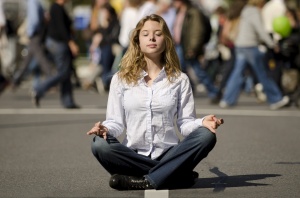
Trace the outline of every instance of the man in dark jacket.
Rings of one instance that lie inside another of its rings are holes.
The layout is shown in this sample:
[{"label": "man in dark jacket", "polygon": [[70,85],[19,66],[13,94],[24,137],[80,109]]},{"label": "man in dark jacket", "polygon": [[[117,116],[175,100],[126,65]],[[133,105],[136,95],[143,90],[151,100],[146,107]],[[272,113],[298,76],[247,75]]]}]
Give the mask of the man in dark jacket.
[{"label": "man in dark jacket", "polygon": [[199,81],[204,84],[207,90],[209,96],[212,100],[212,102],[215,102],[217,95],[218,90],[213,84],[213,83],[203,68],[201,67],[199,59],[202,54],[203,56],[203,51],[205,43],[204,40],[204,29],[203,27],[201,10],[196,6],[191,4],[190,0],[175,0],[174,5],[177,10],[177,14],[173,31],[174,31],[174,38],[176,45],[177,52],[181,63],[182,70],[187,73],[187,66],[191,66],[193,69]]}]

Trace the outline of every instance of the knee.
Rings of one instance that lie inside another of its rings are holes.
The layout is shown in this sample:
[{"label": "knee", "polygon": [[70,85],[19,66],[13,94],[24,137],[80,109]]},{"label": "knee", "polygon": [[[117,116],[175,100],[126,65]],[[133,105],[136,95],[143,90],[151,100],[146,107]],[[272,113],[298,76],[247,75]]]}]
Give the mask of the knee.
[{"label": "knee", "polygon": [[203,147],[211,148],[212,149],[215,145],[217,140],[216,138],[216,134],[212,132],[208,129],[204,127],[202,127],[193,132],[194,134],[195,132],[195,141],[200,145]]},{"label": "knee", "polygon": [[102,156],[106,154],[104,153],[108,153],[110,149],[109,150],[109,146],[105,139],[102,138],[98,136],[95,136],[92,141],[91,146],[92,154],[93,152],[94,156]]}]

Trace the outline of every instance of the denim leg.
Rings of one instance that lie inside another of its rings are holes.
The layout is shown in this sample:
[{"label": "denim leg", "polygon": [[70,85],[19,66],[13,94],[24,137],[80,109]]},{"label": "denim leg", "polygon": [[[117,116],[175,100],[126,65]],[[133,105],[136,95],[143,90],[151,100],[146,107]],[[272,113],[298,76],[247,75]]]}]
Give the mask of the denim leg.
[{"label": "denim leg", "polygon": [[244,81],[243,74],[244,69],[245,71],[246,62],[246,58],[244,54],[238,48],[236,51],[234,68],[233,69],[226,84],[225,91],[223,96],[222,101],[226,102],[228,105],[232,105],[236,104],[237,101],[239,96],[241,87]]},{"label": "denim leg", "polygon": [[[193,132],[189,135],[181,142],[177,145],[173,147],[165,154],[157,165],[150,170],[148,175],[145,176],[156,189],[167,187],[169,183],[183,182],[185,181],[180,181],[181,178],[175,176],[191,172],[203,158],[205,158],[215,145],[216,141],[216,135],[203,126]],[[175,180],[178,179],[178,181]]]},{"label": "denim leg", "polygon": [[222,79],[219,86],[220,91],[224,91],[223,90],[226,86],[226,84],[234,67],[235,59],[235,53],[234,49],[231,49],[231,56],[229,60],[223,62],[222,66],[221,67],[221,71]]},{"label": "denim leg", "polygon": [[57,72],[56,74],[48,78],[41,84],[37,87],[35,91],[36,91],[38,96],[41,97],[44,95],[47,90],[56,85],[59,84],[61,85],[60,93],[62,100],[63,105],[65,106],[69,106],[73,105],[73,100],[72,91],[72,87],[71,85],[67,83],[70,82],[71,72],[71,67],[70,67],[72,59],[68,46],[66,44],[54,41],[51,39],[47,39],[46,41],[46,45],[53,58],[54,62],[56,66]]},{"label": "denim leg", "polygon": [[280,101],[282,98],[282,94],[279,88],[273,79],[269,78],[267,74],[266,68],[264,64],[264,54],[261,53],[257,47],[253,48],[251,48],[247,49],[246,53],[247,59],[253,69],[258,80],[263,86],[263,90],[264,92],[267,96],[268,102],[271,104]]},{"label": "denim leg", "polygon": [[185,62],[183,50],[181,46],[182,45],[176,45],[175,50],[176,48],[176,52],[178,56],[182,72],[187,73],[187,70]]},{"label": "denim leg", "polygon": [[253,89],[254,85],[254,80],[252,75],[249,75],[245,77],[244,86],[244,91],[248,94],[250,94]]},{"label": "denim leg", "polygon": [[64,79],[60,84],[60,96],[61,102],[64,107],[69,107],[75,104],[73,94],[73,89],[71,79],[69,76],[68,78]]},{"label": "denim leg", "polygon": [[36,60],[34,59],[33,58],[29,65],[29,68],[31,72],[33,75],[32,87],[34,88],[38,86],[41,82],[41,71]]},{"label": "denim leg", "polygon": [[127,147],[122,144],[115,138],[111,136],[107,136],[106,140],[98,136],[94,136],[92,143],[92,152],[101,165],[112,175],[115,174],[127,175],[136,176],[142,176],[148,173],[148,171],[158,163],[158,161],[153,160],[149,157],[138,154],[133,150]]},{"label": "denim leg", "polygon": [[190,79],[190,83],[192,87],[193,90],[195,88],[195,84],[194,83],[191,79],[187,71],[187,65],[185,61],[184,54],[183,50],[181,45],[176,45],[175,47],[177,55],[178,55],[179,61],[180,63],[181,71],[187,75],[188,75],[189,79]]},{"label": "denim leg", "polygon": [[113,75],[111,69],[112,71],[112,67],[114,59],[115,58],[112,51],[112,46],[110,45],[104,45],[106,46],[101,46],[100,49],[101,53],[100,64],[101,65],[103,69],[102,72],[102,76],[101,76],[104,86],[108,87],[110,83],[112,76]]},{"label": "denim leg", "polygon": [[195,73],[195,74],[200,82],[203,83],[206,88],[208,92],[208,96],[211,98],[213,98],[217,95],[218,91],[218,89],[214,86],[213,82],[209,76],[206,72],[201,66],[199,60],[195,58],[195,59],[186,60],[187,64],[191,66],[193,69]]},{"label": "denim leg", "polygon": [[31,50],[33,54],[34,58],[35,58],[37,63],[40,68],[41,71],[47,76],[51,75],[51,72],[52,64],[48,57],[46,52],[45,51],[44,47],[42,44],[42,39],[40,35],[37,35],[31,38]]},{"label": "denim leg", "polygon": [[32,51],[30,47],[27,47],[28,53],[28,54],[23,60],[21,64],[16,72],[13,77],[14,84],[19,85],[23,80],[25,76],[29,74],[29,69],[30,63],[33,59],[34,57]]}]

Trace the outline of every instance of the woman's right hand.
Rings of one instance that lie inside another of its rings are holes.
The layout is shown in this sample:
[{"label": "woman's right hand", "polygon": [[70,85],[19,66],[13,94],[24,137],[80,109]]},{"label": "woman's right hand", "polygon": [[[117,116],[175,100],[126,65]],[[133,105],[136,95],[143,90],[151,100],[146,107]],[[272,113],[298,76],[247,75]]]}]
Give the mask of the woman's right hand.
[{"label": "woman's right hand", "polygon": [[216,133],[216,129],[225,122],[224,121],[222,118],[216,118],[216,116],[214,115],[208,115],[206,116],[205,116],[202,122],[203,126],[209,129],[211,132]]},{"label": "woman's right hand", "polygon": [[105,128],[104,124],[103,126],[100,121],[96,123],[95,123],[94,127],[87,132],[87,135],[91,135],[94,134],[98,136],[103,137],[105,139],[107,138],[107,134],[108,130],[106,126]]}]

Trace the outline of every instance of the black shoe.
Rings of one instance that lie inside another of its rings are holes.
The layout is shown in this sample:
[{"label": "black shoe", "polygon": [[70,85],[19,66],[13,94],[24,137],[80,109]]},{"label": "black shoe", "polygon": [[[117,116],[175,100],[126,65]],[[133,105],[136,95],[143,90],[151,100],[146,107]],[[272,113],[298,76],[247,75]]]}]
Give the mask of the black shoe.
[{"label": "black shoe", "polygon": [[219,103],[222,98],[222,93],[220,93],[222,92],[218,93],[215,97],[211,98],[210,103],[213,104],[219,104]]},{"label": "black shoe", "polygon": [[33,103],[37,108],[40,107],[40,98],[34,90],[31,95],[32,95],[32,101]]},{"label": "black shoe", "polygon": [[8,80],[2,76],[0,74],[0,95],[6,88],[6,86],[7,88],[9,84],[10,84]]},{"label": "black shoe", "polygon": [[198,178],[199,177],[199,173],[195,171],[192,172],[192,177],[194,180]]},{"label": "black shoe", "polygon": [[122,175],[114,174],[110,179],[109,184],[111,188],[118,190],[141,190],[150,189],[154,189],[154,188],[147,179],[143,177],[139,177]]}]

